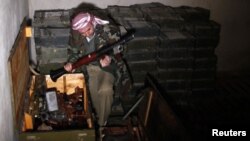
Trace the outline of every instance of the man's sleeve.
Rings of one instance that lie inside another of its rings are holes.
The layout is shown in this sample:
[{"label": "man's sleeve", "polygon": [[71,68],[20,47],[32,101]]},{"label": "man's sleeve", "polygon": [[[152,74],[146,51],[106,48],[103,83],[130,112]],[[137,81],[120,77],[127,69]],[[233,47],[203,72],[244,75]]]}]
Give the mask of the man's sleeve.
[{"label": "man's sleeve", "polygon": [[69,39],[69,50],[68,54],[69,52],[68,62],[71,62],[72,63],[76,61],[80,58],[80,54],[82,43],[82,38],[81,36],[77,31],[71,30],[71,33]]},{"label": "man's sleeve", "polygon": [[108,36],[109,43],[111,43],[115,42],[119,40],[121,35],[120,36],[120,32],[118,26],[114,26],[113,25],[109,26],[109,30],[108,28],[109,31],[107,32]]},{"label": "man's sleeve", "polygon": [[[111,25],[107,26],[104,26],[103,31],[104,33],[104,37],[103,37],[105,41],[104,40],[105,44],[111,44],[119,40],[120,39],[120,35],[119,28],[116,26]],[[109,72],[115,76],[117,68],[117,60],[115,58],[113,53],[112,53],[110,54],[109,54],[112,59],[112,61],[110,65],[106,67],[101,68],[105,71]]]}]

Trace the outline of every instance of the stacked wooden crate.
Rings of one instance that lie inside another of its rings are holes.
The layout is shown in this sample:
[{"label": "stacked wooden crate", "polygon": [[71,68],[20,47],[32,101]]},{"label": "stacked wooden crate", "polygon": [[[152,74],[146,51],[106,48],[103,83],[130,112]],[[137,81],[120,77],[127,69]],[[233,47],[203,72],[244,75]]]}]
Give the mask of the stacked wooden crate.
[{"label": "stacked wooden crate", "polygon": [[216,67],[217,57],[215,54],[215,48],[217,47],[219,40],[220,29],[220,25],[214,21],[210,20],[209,18],[210,14],[208,10],[200,8],[194,8],[183,6],[182,7],[178,7],[176,11],[178,12],[180,16],[184,18],[186,22],[182,29],[183,30],[193,35],[195,39],[195,45],[192,51],[193,53],[194,60],[193,69],[193,74],[191,83],[192,93],[196,94],[197,93],[209,93],[214,92],[215,82]]},{"label": "stacked wooden crate", "polygon": [[194,40],[193,36],[188,33],[180,31],[164,31],[162,36],[161,37],[160,36],[161,44],[158,49],[157,63],[158,65],[157,69],[158,71],[158,78],[159,82],[165,89],[169,95],[175,96],[175,98],[184,96],[190,92],[191,86],[190,82],[192,79],[193,68],[193,64],[194,58],[193,59],[192,49],[194,46]]},{"label": "stacked wooden crate", "polygon": [[39,71],[43,74],[48,74],[51,69],[57,68],[63,66],[63,63],[65,63],[67,59],[68,52],[67,51],[68,47],[68,43],[70,32],[70,20],[71,10],[37,10],[39,11],[35,11],[34,18],[33,26],[34,28],[34,36],[35,44],[37,59],[38,67]]}]

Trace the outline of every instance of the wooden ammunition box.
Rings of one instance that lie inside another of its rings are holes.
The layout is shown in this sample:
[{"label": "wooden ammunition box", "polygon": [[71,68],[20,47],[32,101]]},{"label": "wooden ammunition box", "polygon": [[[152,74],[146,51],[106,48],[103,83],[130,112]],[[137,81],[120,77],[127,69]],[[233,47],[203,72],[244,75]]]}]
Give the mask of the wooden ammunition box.
[{"label": "wooden ammunition box", "polygon": [[[57,82],[53,82],[48,75],[32,75],[32,74],[29,68],[29,51],[28,46],[29,40],[26,36],[25,30],[26,22],[24,21],[14,45],[11,51],[8,63],[11,76],[12,100],[12,105],[14,113],[14,121],[15,129],[19,141],[52,141],[56,140],[65,141],[95,141],[95,131],[92,110],[91,102],[86,88],[85,79],[83,74],[67,74],[58,79]],[[75,102],[75,106],[71,104]]]}]

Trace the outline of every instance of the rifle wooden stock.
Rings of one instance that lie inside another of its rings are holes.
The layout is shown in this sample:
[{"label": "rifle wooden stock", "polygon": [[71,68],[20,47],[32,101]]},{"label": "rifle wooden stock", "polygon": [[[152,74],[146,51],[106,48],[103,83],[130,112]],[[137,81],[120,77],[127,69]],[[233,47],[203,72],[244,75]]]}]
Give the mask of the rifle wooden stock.
[{"label": "rifle wooden stock", "polygon": [[[133,32],[129,32],[119,40],[113,44],[105,46],[97,50],[82,57],[72,64],[72,70],[78,68],[83,65],[85,65],[93,61],[94,61],[99,58],[106,54],[111,50],[116,47],[129,41],[133,39],[134,37],[134,32],[132,31]],[[68,72],[63,67],[56,70],[51,70],[50,73],[50,77],[55,83],[57,80],[57,79],[66,73]]]},{"label": "rifle wooden stock", "polygon": [[82,59],[80,59],[76,62],[72,64],[72,69],[75,69],[81,66],[89,63],[96,60],[96,59],[100,57],[101,56],[96,53],[96,52],[92,52],[94,53],[91,53],[82,57],[80,58]]}]

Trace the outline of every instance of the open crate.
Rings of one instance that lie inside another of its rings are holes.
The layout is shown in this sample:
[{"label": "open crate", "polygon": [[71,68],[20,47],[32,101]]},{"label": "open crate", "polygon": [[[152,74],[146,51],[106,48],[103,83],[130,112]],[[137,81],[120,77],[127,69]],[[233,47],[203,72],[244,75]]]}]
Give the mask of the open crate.
[{"label": "open crate", "polygon": [[11,76],[12,100],[12,105],[14,114],[14,124],[16,128],[16,132],[20,141],[38,140],[45,141],[52,141],[56,140],[65,141],[79,141],[77,140],[91,141],[95,141],[95,131],[91,103],[86,88],[85,79],[83,74],[67,74],[60,78],[57,82],[53,82],[48,75],[32,75],[29,68],[29,57],[28,44],[29,38],[26,37],[25,26],[25,20],[21,26],[19,34],[11,51],[8,63]]}]

